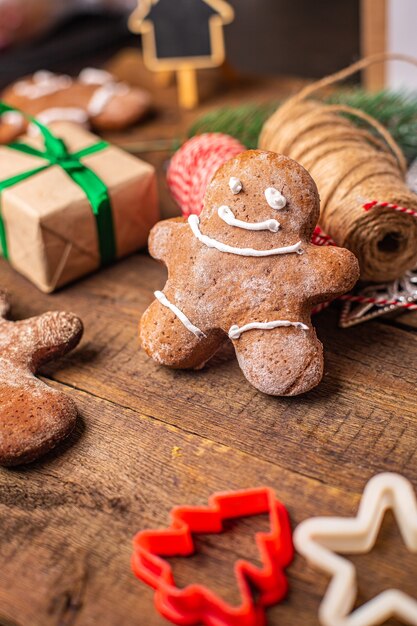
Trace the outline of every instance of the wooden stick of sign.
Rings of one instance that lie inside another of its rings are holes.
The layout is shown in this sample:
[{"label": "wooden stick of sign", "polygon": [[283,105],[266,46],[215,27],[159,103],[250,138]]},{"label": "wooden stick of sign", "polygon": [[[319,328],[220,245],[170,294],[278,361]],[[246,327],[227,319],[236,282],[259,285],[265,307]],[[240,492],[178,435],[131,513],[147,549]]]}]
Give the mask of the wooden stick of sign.
[{"label": "wooden stick of sign", "polygon": [[138,0],[138,6],[129,19],[129,26],[132,31],[141,34],[144,64],[151,70],[157,72],[160,77],[159,84],[164,84],[172,71],[177,75],[179,103],[182,108],[191,109],[198,105],[198,87],[196,71],[200,69],[220,66],[225,61],[225,51],[223,26],[233,21],[234,12],[231,6],[224,0],[174,0]]}]

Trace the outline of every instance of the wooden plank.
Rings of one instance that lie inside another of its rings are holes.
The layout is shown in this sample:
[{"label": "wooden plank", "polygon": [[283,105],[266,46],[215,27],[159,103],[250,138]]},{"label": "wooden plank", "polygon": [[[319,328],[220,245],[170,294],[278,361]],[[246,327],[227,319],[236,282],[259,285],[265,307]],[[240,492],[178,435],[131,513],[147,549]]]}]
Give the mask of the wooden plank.
[{"label": "wooden plank", "polygon": [[[279,496],[289,504],[294,522],[314,512],[318,492],[323,512],[348,512],[358,496],[321,488],[317,482],[295,475],[272,464],[255,460],[250,456],[158,422],[135,412],[75,390],[66,389],[81,409],[81,418],[77,433],[65,451],[22,470],[0,470],[0,613],[22,626],[57,626],[78,624],[97,624],[109,626],[130,626],[133,622],[149,626],[165,623],[154,612],[151,591],[135,580],[130,571],[131,538],[140,528],[166,525],[171,506],[179,503],[204,504],[212,491],[266,484],[274,486]],[[258,559],[252,540],[254,532],[268,526],[255,518],[241,524],[217,544],[213,536],[199,541],[204,556],[197,559],[200,581],[210,584],[231,600],[238,599],[230,569],[236,557]],[[175,559],[174,570],[183,585],[197,576],[194,560]],[[318,601],[315,586],[311,585],[310,594],[311,604]],[[294,579],[294,594],[304,595],[305,581],[299,591]],[[278,618],[270,623],[279,623],[282,608],[270,612]],[[298,573],[293,571],[295,580],[303,570],[302,566]]]},{"label": "wooden plank", "polygon": [[[46,380],[74,397],[81,414],[77,430],[62,448],[30,467],[0,471],[0,625],[33,626],[162,626],[167,623],[154,612],[151,591],[130,573],[131,538],[140,528],[167,525],[169,509],[176,504],[205,504],[209,495],[215,491],[270,484],[289,508],[293,526],[311,515],[353,515],[366,480],[380,470],[403,472],[417,487],[415,397],[417,374],[412,366],[417,343],[415,314],[372,322],[344,331],[337,328],[337,311],[327,311],[315,321],[326,351],[326,374],[320,387],[302,398],[274,399],[258,393],[243,378],[230,347],[225,349],[201,372],[173,372],[157,366],[137,347],[137,321],[158,288],[163,287],[166,270],[144,254],[140,253],[52,295],[42,294],[0,260],[0,284],[12,291],[13,317],[17,319],[54,309],[74,310],[85,322],[85,335],[79,348],[59,362],[42,370]],[[239,522],[223,537],[204,536],[198,539],[199,555],[191,559],[173,559],[174,574],[181,585],[194,580],[207,584],[231,602],[239,600],[231,566],[238,556],[258,562],[253,533],[265,527],[265,517]],[[368,556],[354,556],[360,587],[360,603],[392,584],[413,595],[417,556],[408,554],[390,517],[375,550]],[[318,606],[328,578],[309,568],[299,556],[289,570],[291,593],[288,601],[268,611],[270,626],[316,625]],[[192,119],[164,105],[173,98],[167,89],[159,119],[140,129],[144,139],[178,137],[186,129]],[[261,93],[258,81],[218,100],[221,104],[258,99],[274,99],[298,87],[294,81],[279,84],[266,78]],[[163,185],[162,203],[165,216],[177,211],[167,194],[163,165],[170,153],[151,154]]]},{"label": "wooden plank", "polygon": [[14,289],[17,315],[23,316],[22,304],[26,313],[37,313],[51,307],[70,308],[82,317],[86,326],[85,338],[80,348],[57,368],[50,367],[44,371],[50,377],[182,429],[229,446],[332,485],[355,489],[367,477],[378,471],[394,469],[417,481],[416,453],[417,447],[417,424],[415,420],[415,388],[417,376],[405,354],[412,354],[417,347],[415,334],[377,322],[369,323],[343,331],[336,327],[336,312],[326,312],[317,317],[317,326],[326,350],[326,373],[320,387],[305,396],[283,399],[269,397],[257,392],[244,380],[230,349],[223,351],[201,372],[172,371],[158,366],[137,347],[136,326],[140,315],[153,297],[153,290],[163,286],[165,270],[146,256],[136,255],[60,293],[50,296],[40,294],[3,264],[1,268],[2,284]]},{"label": "wooden plank", "polygon": [[[245,488],[265,484],[272,486],[287,505],[294,525],[306,517],[317,514],[351,515],[358,505],[358,494],[333,488],[233,449],[167,425],[113,403],[67,388],[81,410],[81,419],[76,433],[64,452],[53,454],[28,468],[17,470],[0,470],[0,615],[22,626],[78,626],[91,624],[105,626],[131,626],[132,622],[149,626],[161,626],[166,623],[154,611],[151,590],[134,578],[130,571],[131,538],[138,529],[167,525],[169,508],[178,503],[205,504],[209,494],[217,490]],[[198,538],[199,556],[188,559],[172,559],[174,574],[182,586],[194,580],[209,585],[229,601],[238,601],[231,566],[240,557],[259,562],[253,539],[254,532],[267,528],[266,519],[255,518],[239,522],[224,537],[206,536]],[[291,585],[290,599],[268,612],[270,625],[315,624],[318,605],[326,584],[326,577],[308,568],[299,556],[289,570]],[[384,544],[378,546],[371,563],[357,560],[360,576],[367,581],[366,593],[376,592],[387,576],[409,589],[416,561],[412,557],[402,560],[400,566],[395,558],[386,565],[386,543],[394,550],[395,526],[391,523],[384,530]],[[365,481],[363,474],[358,483],[361,489]],[[370,568],[374,577],[368,581]]]},{"label": "wooden plank", "polygon": [[[361,0],[361,45],[363,57],[387,51],[387,0]],[[363,82],[365,89],[372,91],[377,91],[384,88],[386,84],[386,68],[384,63],[378,63],[364,70],[363,74],[364,78]]]},{"label": "wooden plank", "polygon": [[417,311],[405,311],[391,318],[381,318],[381,322],[389,326],[393,326],[402,329],[411,331],[417,329]]}]

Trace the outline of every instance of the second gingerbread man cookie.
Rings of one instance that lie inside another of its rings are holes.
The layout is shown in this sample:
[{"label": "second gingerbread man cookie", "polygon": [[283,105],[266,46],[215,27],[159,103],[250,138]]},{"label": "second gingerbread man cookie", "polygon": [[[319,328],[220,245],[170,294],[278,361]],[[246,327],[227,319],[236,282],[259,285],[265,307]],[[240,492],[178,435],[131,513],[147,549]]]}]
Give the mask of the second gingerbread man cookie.
[{"label": "second gingerbread man cookie", "polygon": [[192,215],[187,222],[181,219],[167,220],[157,224],[150,235],[149,249],[152,256],[164,262],[168,269],[168,279],[163,291],[155,293],[156,299],[143,315],[140,326],[142,348],[158,363],[175,368],[202,368],[228,336],[233,342],[239,364],[247,380],[262,392],[277,396],[295,395],[308,391],[320,382],[323,372],[323,350],[311,322],[311,310],[313,306],[349,291],[359,277],[357,258],[345,248],[313,246],[310,241],[319,216],[319,199],[315,183],[306,170],[293,160],[271,152],[247,151],[229,161],[219,169],[207,189],[203,211],[199,217]]},{"label": "second gingerbread man cookie", "polygon": [[14,322],[7,320],[6,316],[9,307],[6,293],[0,290],[0,465],[11,466],[30,462],[49,451],[70,434],[76,423],[77,409],[72,399],[58,390],[53,389],[36,377],[35,373],[41,365],[61,356],[73,349],[78,343],[82,335],[83,327],[81,320],[73,314],[65,312],[50,312],[31,318]]}]

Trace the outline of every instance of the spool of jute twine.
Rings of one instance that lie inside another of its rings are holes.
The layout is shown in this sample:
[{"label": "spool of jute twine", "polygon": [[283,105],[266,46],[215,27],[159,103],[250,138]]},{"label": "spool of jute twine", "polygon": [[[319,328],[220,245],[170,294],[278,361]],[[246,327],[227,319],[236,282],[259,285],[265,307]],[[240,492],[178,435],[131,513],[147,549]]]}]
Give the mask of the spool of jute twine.
[{"label": "spool of jute twine", "polygon": [[[417,219],[410,214],[391,210],[388,205],[397,205],[416,211],[417,207],[417,196],[408,189],[405,180],[407,164],[403,153],[387,129],[372,117],[357,109],[342,105],[331,105],[308,98],[319,90],[335,83],[374,63],[389,60],[405,61],[417,66],[417,59],[401,54],[380,54],[365,58],[345,69],[311,84],[285,102],[265,123],[260,138],[260,148],[285,154],[301,163],[310,173],[316,182],[321,198],[320,226],[337,244],[353,251],[359,260],[362,280],[377,282],[396,279],[417,265]],[[355,125],[346,115],[358,118],[374,131]],[[375,201],[376,207],[367,211],[364,207]],[[384,208],[379,203],[388,203]]]}]

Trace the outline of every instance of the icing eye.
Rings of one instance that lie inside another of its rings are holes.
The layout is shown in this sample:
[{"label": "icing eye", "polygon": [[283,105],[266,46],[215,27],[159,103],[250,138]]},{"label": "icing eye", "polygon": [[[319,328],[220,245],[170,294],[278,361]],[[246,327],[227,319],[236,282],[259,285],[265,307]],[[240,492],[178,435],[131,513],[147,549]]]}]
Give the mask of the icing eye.
[{"label": "icing eye", "polygon": [[243,188],[242,182],[238,178],[234,177],[231,177],[229,181],[229,187],[233,194],[238,194]]},{"label": "icing eye", "polygon": [[265,190],[264,194],[268,204],[270,207],[276,210],[280,210],[284,208],[287,203],[286,198],[282,195],[280,191],[272,187],[270,187]]}]

